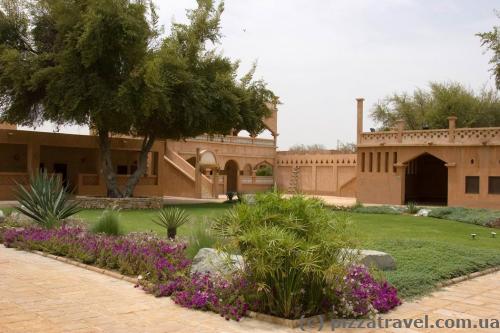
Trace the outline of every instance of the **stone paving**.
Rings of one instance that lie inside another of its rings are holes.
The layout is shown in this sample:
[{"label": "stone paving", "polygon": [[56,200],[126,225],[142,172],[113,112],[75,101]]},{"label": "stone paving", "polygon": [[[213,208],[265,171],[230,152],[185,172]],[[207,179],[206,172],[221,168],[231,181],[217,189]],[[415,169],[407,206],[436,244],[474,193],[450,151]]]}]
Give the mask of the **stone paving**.
[{"label": "stone paving", "polygon": [[[244,319],[240,322],[226,321],[215,314],[185,309],[177,306],[168,298],[156,298],[134,288],[130,283],[34,254],[12,249],[7,249],[0,245],[0,333],[21,332],[179,332],[198,332],[202,333],[227,332],[300,332],[300,329],[294,330],[252,319]],[[500,271],[445,288],[416,302],[406,303],[385,317],[390,318],[421,318],[427,313],[431,321],[437,318],[468,318],[474,321],[480,318],[500,318]],[[335,332],[461,332],[500,332],[500,329],[478,330],[451,330],[443,329],[435,330],[415,329],[393,330],[348,329]],[[326,326],[322,331],[331,331]],[[308,331],[316,332],[317,328]]]}]

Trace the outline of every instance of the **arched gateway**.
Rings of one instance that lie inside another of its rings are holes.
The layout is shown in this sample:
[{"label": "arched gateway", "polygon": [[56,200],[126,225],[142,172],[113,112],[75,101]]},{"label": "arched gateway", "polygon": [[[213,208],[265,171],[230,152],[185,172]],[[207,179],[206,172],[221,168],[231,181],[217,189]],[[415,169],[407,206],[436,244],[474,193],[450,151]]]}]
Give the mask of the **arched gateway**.
[{"label": "arched gateway", "polygon": [[448,197],[448,169],[445,162],[428,153],[426,153],[408,162],[405,175],[405,203],[412,202],[420,204],[428,204],[447,205]]}]

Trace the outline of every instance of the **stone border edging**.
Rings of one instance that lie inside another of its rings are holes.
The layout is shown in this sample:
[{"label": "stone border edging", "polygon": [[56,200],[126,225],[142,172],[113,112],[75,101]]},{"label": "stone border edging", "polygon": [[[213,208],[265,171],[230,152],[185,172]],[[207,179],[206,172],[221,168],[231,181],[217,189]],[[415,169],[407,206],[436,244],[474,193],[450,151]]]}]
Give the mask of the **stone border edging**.
[{"label": "stone border edging", "polygon": [[111,277],[131,283],[135,285],[139,285],[139,281],[137,278],[133,278],[129,276],[126,276],[117,272],[90,265],[85,264],[68,258],[54,255],[40,251],[28,251],[33,253],[65,263],[66,263],[82,268]]},{"label": "stone border edging", "polygon": [[457,284],[468,280],[489,274],[496,273],[494,272],[500,271],[500,266],[496,266],[496,267],[489,268],[484,270],[475,272],[461,276],[441,282],[440,282],[436,284],[436,288],[442,288]]},{"label": "stone border edging", "polygon": [[[62,257],[39,251],[26,251],[33,253],[65,263],[79,267],[117,279],[122,280],[137,285],[139,284],[139,280],[116,272],[90,265],[85,264],[65,257]],[[249,311],[248,317],[261,321],[279,325],[291,328],[298,328],[302,322],[318,319],[320,316],[309,317],[302,319],[286,319],[266,314]],[[442,288],[450,286],[482,276],[500,271],[500,266],[489,268],[482,271],[475,272],[437,283],[435,288]]]}]

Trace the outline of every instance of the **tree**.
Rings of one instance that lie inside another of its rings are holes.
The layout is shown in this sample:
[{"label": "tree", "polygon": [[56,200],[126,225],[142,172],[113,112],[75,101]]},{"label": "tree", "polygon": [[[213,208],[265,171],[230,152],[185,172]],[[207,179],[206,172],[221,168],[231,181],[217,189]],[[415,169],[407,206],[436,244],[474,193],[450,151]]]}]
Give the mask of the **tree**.
[{"label": "tree", "polygon": [[[102,166],[109,196],[131,196],[135,187],[146,168],[148,154],[156,139],[180,139],[206,133],[227,134],[234,128],[243,128],[254,134],[263,130],[262,118],[270,113],[266,103],[277,102],[276,98],[263,81],[253,79],[253,69],[239,81],[236,75],[238,64],[219,53],[215,47],[220,41],[220,17],[223,11],[223,3],[216,6],[212,0],[198,0],[198,8],[188,11],[189,24],[174,24],[169,35],[162,37],[154,4],[148,0],[39,0],[32,3],[20,0],[1,0],[0,14],[0,109],[4,121],[26,125],[32,125],[43,120],[49,120],[59,124],[71,123],[90,126],[98,134]],[[136,171],[130,176],[124,189],[118,188],[111,153],[111,137],[116,134],[139,136],[143,141]]]},{"label": "tree", "polygon": [[322,144],[313,144],[309,145],[299,144],[295,144],[289,148],[289,151],[298,152],[316,152],[327,151],[327,148]]},{"label": "tree", "polygon": [[[486,46],[489,50],[493,52],[493,55],[489,62],[492,66],[491,71],[495,79],[496,88],[500,91],[500,26],[494,26],[491,31],[482,33],[478,33],[477,36],[480,37],[482,46]],[[496,14],[498,18],[500,18],[500,14],[498,11]]]},{"label": "tree", "polygon": [[477,94],[458,83],[430,83],[430,90],[417,89],[412,95],[405,93],[395,93],[379,102],[372,108],[371,117],[380,125],[380,129],[387,130],[393,128],[398,119],[404,120],[407,129],[416,130],[426,128],[448,128],[448,116],[458,116],[457,127],[479,127],[500,126],[500,98],[495,90],[484,90]]}]

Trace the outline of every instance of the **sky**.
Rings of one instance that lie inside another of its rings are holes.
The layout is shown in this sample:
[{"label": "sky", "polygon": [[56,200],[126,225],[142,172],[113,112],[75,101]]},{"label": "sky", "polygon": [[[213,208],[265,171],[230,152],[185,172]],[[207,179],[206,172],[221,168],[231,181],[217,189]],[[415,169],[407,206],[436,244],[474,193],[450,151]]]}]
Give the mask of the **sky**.
[{"label": "sky", "polygon": [[[282,102],[278,112],[279,149],[284,150],[295,144],[322,144],[329,148],[335,148],[338,141],[354,143],[356,132],[356,97],[365,97],[365,130],[375,126],[368,113],[376,102],[395,92],[411,92],[417,88],[426,88],[430,81],[457,81],[472,89],[478,90],[485,87],[493,87],[494,81],[489,71],[490,54],[485,52],[476,33],[490,30],[500,23],[494,12],[500,9],[498,1],[478,0],[310,0],[226,0],[221,22],[223,38],[218,49],[226,55],[241,62],[241,73],[246,72],[254,61],[258,62],[256,77],[264,79]],[[196,6],[196,0],[157,0],[161,22],[168,33],[172,21],[185,22],[185,10]],[[74,127],[62,129],[65,132],[84,132],[88,130]]]}]

